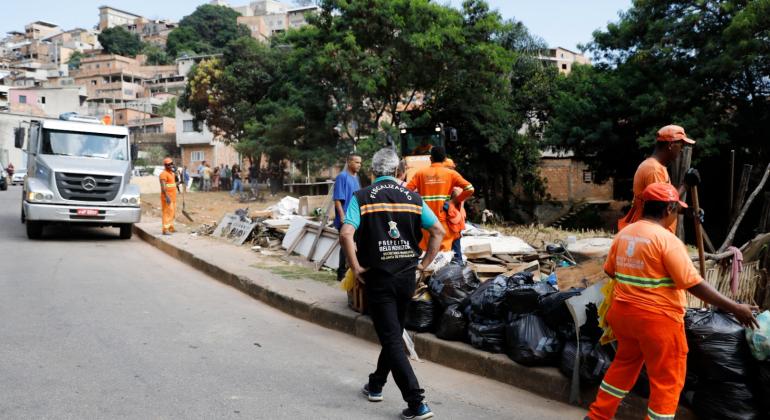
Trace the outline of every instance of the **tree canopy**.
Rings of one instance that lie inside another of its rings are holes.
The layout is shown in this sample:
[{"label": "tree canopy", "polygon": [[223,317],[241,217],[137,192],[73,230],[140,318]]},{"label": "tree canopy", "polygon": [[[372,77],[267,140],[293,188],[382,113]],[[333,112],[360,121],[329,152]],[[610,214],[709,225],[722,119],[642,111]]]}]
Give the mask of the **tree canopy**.
[{"label": "tree canopy", "polygon": [[618,22],[609,24],[606,30],[594,32],[594,41],[587,46],[599,63],[593,67],[577,68],[570,77],[560,80],[553,104],[554,114],[547,136],[555,144],[573,149],[605,176],[630,176],[638,161],[654,140],[654,133],[661,126],[672,123],[684,126],[688,135],[698,141],[693,152],[697,162],[710,162],[735,148],[748,161],[768,161],[770,150],[766,138],[770,119],[770,2],[762,0],[653,0],[635,3],[631,9],[621,14]]},{"label": "tree canopy", "polygon": [[185,17],[179,22],[179,26],[168,35],[166,50],[172,58],[177,58],[181,52],[193,52],[197,54],[206,54],[219,53],[226,47],[228,43],[240,37],[249,36],[249,30],[244,26],[237,24],[237,17],[241,15],[230,7],[208,4],[200,5],[192,14]]},{"label": "tree canopy", "polygon": [[137,34],[133,34],[122,27],[118,26],[105,29],[99,34],[98,39],[105,53],[134,57],[144,48],[144,44]]},{"label": "tree canopy", "polygon": [[[533,197],[542,192],[536,168],[539,156],[537,144],[548,110],[546,98],[554,85],[556,71],[536,58],[545,43],[530,34],[520,22],[506,22],[482,0],[466,0],[461,11],[426,0],[377,0],[359,1],[321,0],[319,13],[308,17],[309,25],[273,37],[268,45],[244,36],[231,41],[222,49],[223,56],[199,63],[194,70],[179,104],[246,155],[268,154],[273,160],[286,158],[322,167],[338,160],[356,144],[370,150],[385,146],[388,134],[397,137],[400,126],[431,127],[440,124],[458,129],[459,142],[448,144],[449,152],[487,200],[487,206],[511,214],[511,198],[517,184]],[[490,164],[500,170],[489,171]]]}]

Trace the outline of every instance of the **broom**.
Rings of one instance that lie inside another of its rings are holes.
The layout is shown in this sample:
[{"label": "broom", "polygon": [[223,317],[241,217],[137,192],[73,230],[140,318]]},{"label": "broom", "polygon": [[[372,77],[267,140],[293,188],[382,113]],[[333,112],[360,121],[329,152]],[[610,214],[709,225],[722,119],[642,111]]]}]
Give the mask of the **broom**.
[{"label": "broom", "polygon": [[182,194],[182,213],[190,222],[194,222],[193,218],[190,216],[186,210],[185,202],[185,198],[187,186],[185,184],[185,187]]}]

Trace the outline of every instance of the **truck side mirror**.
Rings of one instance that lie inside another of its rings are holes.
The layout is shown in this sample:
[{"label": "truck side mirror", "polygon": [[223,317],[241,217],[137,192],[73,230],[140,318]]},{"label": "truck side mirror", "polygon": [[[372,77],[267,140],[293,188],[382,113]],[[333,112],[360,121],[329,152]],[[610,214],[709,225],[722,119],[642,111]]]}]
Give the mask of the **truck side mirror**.
[{"label": "truck side mirror", "polygon": [[24,140],[26,136],[26,130],[22,127],[16,127],[18,128],[14,128],[14,139],[15,147],[20,149],[24,147]]}]

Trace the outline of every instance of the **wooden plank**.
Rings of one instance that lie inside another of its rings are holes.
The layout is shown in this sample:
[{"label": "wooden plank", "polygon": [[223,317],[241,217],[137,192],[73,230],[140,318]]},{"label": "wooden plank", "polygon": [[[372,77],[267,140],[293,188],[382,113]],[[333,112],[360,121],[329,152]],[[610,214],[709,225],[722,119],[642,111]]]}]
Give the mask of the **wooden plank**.
[{"label": "wooden plank", "polygon": [[472,270],[478,274],[500,274],[504,273],[508,270],[505,266],[501,265],[487,264],[475,263],[471,262],[467,264]]},{"label": "wooden plank", "polygon": [[304,225],[301,230],[299,234],[294,240],[289,247],[286,252],[286,256],[287,256],[291,255],[296,248],[301,242],[304,236],[307,231],[307,225]]},{"label": "wooden plank", "polygon": [[469,259],[477,259],[489,257],[492,257],[492,249],[491,244],[487,243],[482,244],[478,244],[467,246],[463,252],[464,256]]},{"label": "wooden plank", "polygon": [[754,166],[747,164],[743,165],[743,170],[737,194],[734,199],[733,206],[733,211],[730,217],[730,225],[734,224],[743,206],[748,190],[750,180],[751,172]]},{"label": "wooden plank", "polygon": [[323,232],[325,229],[329,219],[329,215],[332,208],[334,207],[333,192],[333,184],[327,195],[326,210],[322,218],[321,222],[315,232],[316,236],[312,245],[309,253],[307,259],[310,261],[312,261],[313,256],[320,240]]},{"label": "wooden plank", "polygon": [[518,273],[525,272],[533,272],[533,278],[536,282],[540,280],[540,266],[538,261],[531,261],[531,262],[520,264],[507,264],[506,267],[507,270],[504,274],[507,276],[511,276]]},{"label": "wooden plank", "polygon": [[520,261],[519,259],[508,254],[494,254],[493,256],[505,262],[506,263],[515,263]]},{"label": "wooden plank", "polygon": [[[316,266],[318,270],[320,270],[337,247],[338,245],[342,246],[339,242],[339,236],[335,241],[334,243],[327,251],[319,261],[318,261]],[[341,260],[339,264],[343,263],[341,262]]]}]

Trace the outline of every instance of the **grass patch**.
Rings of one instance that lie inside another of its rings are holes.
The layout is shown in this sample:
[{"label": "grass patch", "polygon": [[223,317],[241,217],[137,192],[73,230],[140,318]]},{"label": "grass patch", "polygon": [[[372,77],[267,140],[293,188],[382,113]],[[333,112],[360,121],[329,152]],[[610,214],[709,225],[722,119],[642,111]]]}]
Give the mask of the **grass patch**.
[{"label": "grass patch", "polygon": [[295,265],[279,264],[281,265],[258,264],[252,264],[251,266],[256,268],[263,269],[288,280],[296,280],[307,279],[316,281],[330,285],[335,285],[338,283],[336,279],[336,273],[323,270],[319,271],[305,267]]}]

